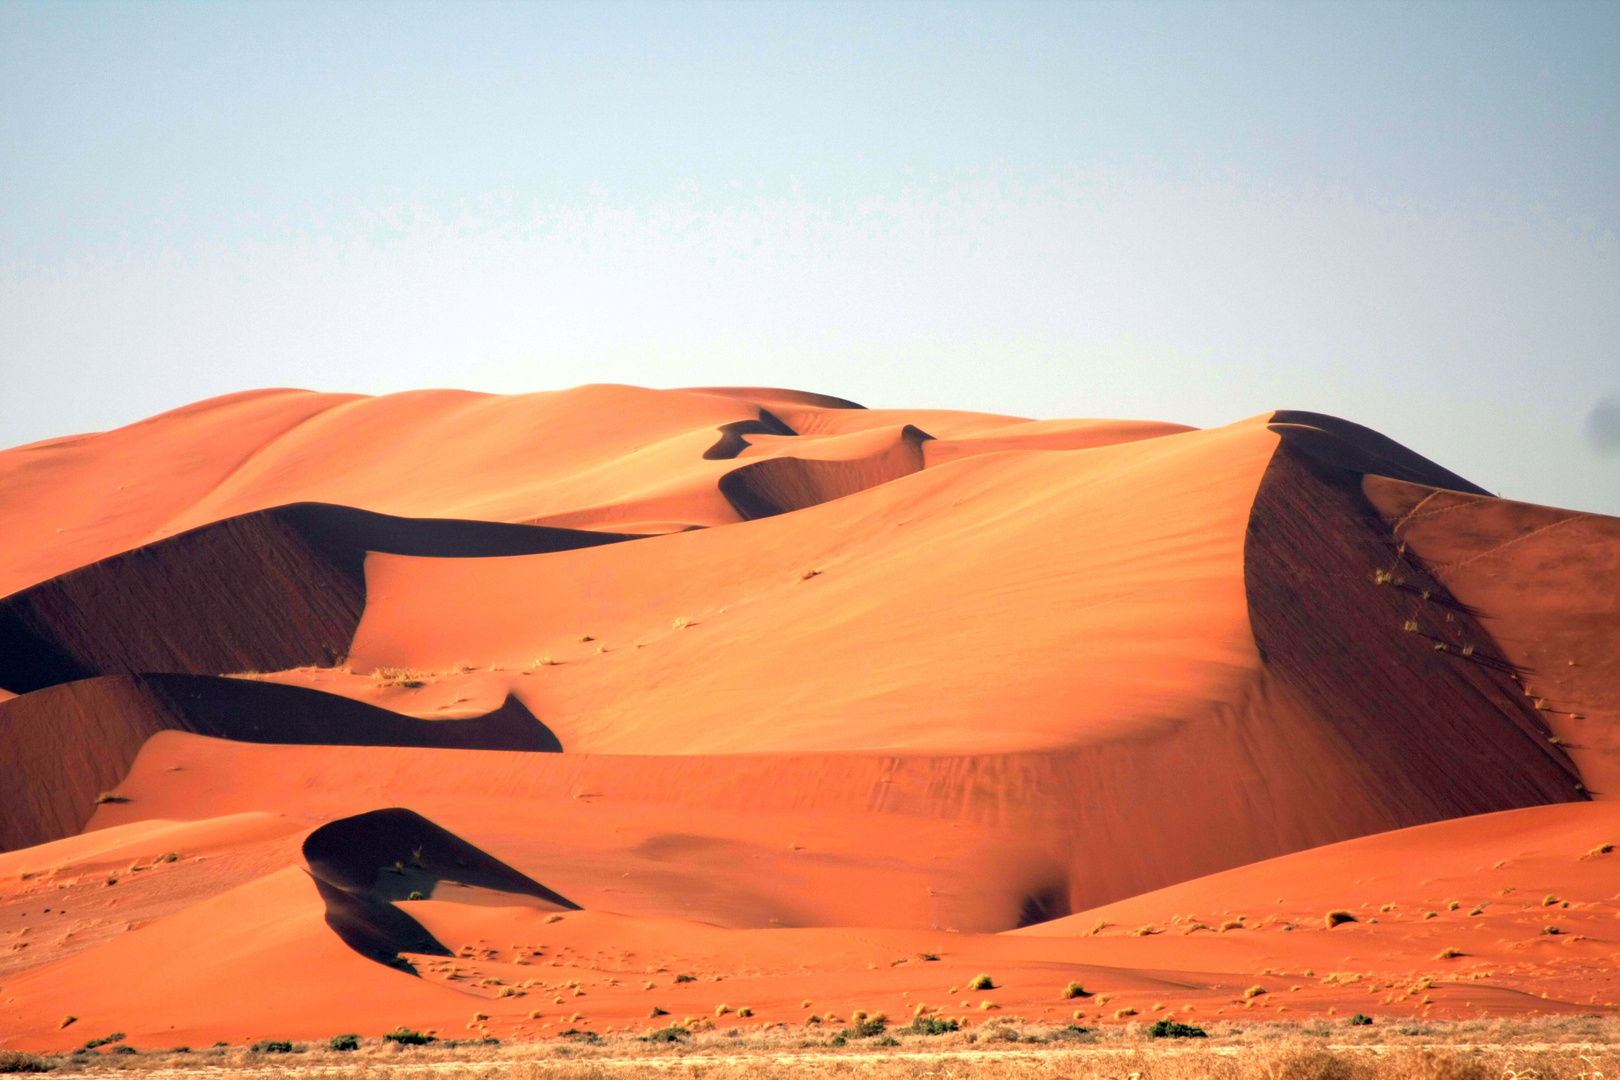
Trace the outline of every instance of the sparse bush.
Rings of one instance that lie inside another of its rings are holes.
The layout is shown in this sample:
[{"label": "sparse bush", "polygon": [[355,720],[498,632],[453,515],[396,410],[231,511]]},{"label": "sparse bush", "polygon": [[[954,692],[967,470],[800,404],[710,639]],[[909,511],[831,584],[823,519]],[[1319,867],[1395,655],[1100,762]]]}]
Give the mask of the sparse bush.
[{"label": "sparse bush", "polygon": [[1071,981],[1066,986],[1062,992],[1061,996],[1065,999],[1072,999],[1087,996],[1086,992],[1081,984],[1077,982]]},{"label": "sparse bush", "polygon": [[930,1036],[936,1036],[960,1030],[960,1023],[955,1019],[918,1015],[914,1019],[909,1026],[901,1030],[906,1033]]},{"label": "sparse bush", "polygon": [[644,1037],[645,1041],[657,1043],[676,1043],[690,1037],[691,1032],[685,1027],[678,1025],[671,1025],[667,1027],[650,1031]]},{"label": "sparse bush", "polygon": [[262,1040],[253,1044],[250,1048],[255,1053],[290,1053],[294,1050],[291,1041],[278,1040]]},{"label": "sparse bush", "polygon": [[87,1051],[96,1049],[102,1046],[120,1042],[126,1038],[125,1032],[116,1032],[104,1037],[88,1041],[81,1047],[81,1051]]},{"label": "sparse bush", "polygon": [[1349,1026],[1365,1026],[1373,1024],[1372,1017],[1357,1012],[1348,1019]]},{"label": "sparse bush", "polygon": [[437,1041],[435,1036],[427,1035],[401,1026],[394,1031],[384,1035],[383,1040],[403,1045],[424,1045]]},{"label": "sparse bush", "polygon": [[850,1038],[869,1038],[883,1034],[887,1026],[887,1018],[881,1013],[870,1016],[856,1015],[851,1026],[840,1033],[846,1040]]},{"label": "sparse bush", "polygon": [[967,983],[967,989],[978,991],[995,989],[996,985],[988,974],[980,973]]},{"label": "sparse bush", "polygon": [[683,983],[696,982],[696,976],[689,973],[681,973],[676,975],[673,981],[678,984]]},{"label": "sparse bush", "polygon": [[328,1049],[342,1052],[359,1050],[359,1039],[357,1034],[345,1034],[334,1036],[328,1040]]},{"label": "sparse bush", "polygon": [[56,1067],[53,1063],[36,1055],[10,1050],[0,1050],[0,1073],[41,1073],[50,1071]]},{"label": "sparse bush", "polygon": [[1169,1019],[1161,1019],[1151,1026],[1148,1034],[1153,1038],[1207,1038],[1207,1032],[1201,1028],[1195,1026],[1183,1024]]},{"label": "sparse bush", "polygon": [[1353,913],[1344,909],[1336,909],[1326,913],[1324,920],[1325,928],[1330,929],[1342,924],[1359,921]]},{"label": "sparse bush", "polygon": [[408,896],[406,900],[413,901],[419,901],[427,899],[426,895],[419,891],[413,889]]}]

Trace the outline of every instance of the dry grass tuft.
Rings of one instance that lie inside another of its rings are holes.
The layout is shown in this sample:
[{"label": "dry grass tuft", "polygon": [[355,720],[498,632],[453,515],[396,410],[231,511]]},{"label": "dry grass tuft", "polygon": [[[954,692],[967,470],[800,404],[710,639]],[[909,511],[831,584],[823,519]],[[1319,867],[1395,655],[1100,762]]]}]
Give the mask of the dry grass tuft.
[{"label": "dry grass tuft", "polygon": [[56,1066],[47,1059],[34,1055],[12,1050],[0,1050],[0,1073],[41,1073],[51,1071]]},{"label": "dry grass tuft", "polygon": [[1353,913],[1344,909],[1337,909],[1327,912],[1323,919],[1325,928],[1331,929],[1339,925],[1358,921]]},{"label": "dry grass tuft", "polygon": [[374,687],[379,689],[394,687],[420,688],[426,685],[426,680],[433,674],[404,667],[378,667],[369,674]]}]

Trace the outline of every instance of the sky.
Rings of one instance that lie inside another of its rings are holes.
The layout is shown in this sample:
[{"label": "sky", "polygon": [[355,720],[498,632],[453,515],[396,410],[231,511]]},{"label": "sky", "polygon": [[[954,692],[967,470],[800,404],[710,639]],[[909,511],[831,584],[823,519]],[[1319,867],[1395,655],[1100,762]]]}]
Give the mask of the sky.
[{"label": "sky", "polygon": [[1119,416],[1218,426],[1279,407],[1327,412],[1373,427],[1506,497],[1620,515],[1620,4],[738,3],[0,3],[0,447],[120,425],[200,398],[265,385],[376,393],[440,386],[518,393],[590,383],[788,385],[886,407],[945,407],[1040,417]]}]

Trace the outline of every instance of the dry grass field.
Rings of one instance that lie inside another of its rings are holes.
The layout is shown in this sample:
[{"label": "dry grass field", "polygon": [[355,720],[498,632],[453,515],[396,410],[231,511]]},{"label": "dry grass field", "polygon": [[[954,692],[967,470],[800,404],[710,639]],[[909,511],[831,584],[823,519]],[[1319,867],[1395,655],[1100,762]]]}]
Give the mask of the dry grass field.
[{"label": "dry grass field", "polygon": [[1620,1076],[1620,1020],[1579,1017],[1439,1023],[1394,1021],[1354,1028],[1344,1023],[1208,1025],[1206,1038],[1152,1038],[1145,1024],[1087,1031],[993,1022],[970,1032],[854,1039],[841,1046],[785,1026],[763,1035],[734,1036],[722,1029],[662,1043],[631,1035],[557,1040],[533,1044],[435,1043],[417,1047],[364,1038],[352,1052],[294,1043],[290,1051],[226,1047],[179,1051],[119,1051],[117,1043],[88,1052],[48,1057],[0,1054],[0,1067],[8,1071],[47,1071],[59,1077],[132,1073],[150,1077],[315,1077],[350,1080],[416,1077],[431,1080],[780,1080],[792,1077],[828,1077],[843,1080],[1337,1080],[1612,1080]]}]

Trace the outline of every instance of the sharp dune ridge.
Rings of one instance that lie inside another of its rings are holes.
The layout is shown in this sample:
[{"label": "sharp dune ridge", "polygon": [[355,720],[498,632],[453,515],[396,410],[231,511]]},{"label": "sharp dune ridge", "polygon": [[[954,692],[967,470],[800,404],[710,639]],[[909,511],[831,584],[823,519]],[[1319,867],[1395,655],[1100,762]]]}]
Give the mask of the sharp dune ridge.
[{"label": "sharp dune ridge", "polygon": [[1287,409],[1208,431],[1138,420],[1045,420],[938,410],[865,409],[841,398],[773,388],[591,388],[509,397],[434,390],[375,398],[278,389],[213,399],[123,429],[0,451],[0,730],[9,784],[0,808],[0,1047],[58,1051],[114,1029],[141,1047],[417,1029],[516,1040],[667,1025],[828,1029],[865,1014],[1105,1025],[1175,1018],[1612,1014],[1620,1003],[1620,824],[1609,801],[1620,773],[1620,521],[1507,502],[1366,427]]}]

